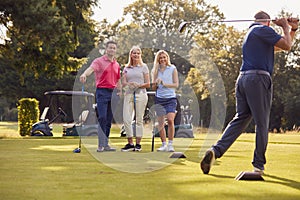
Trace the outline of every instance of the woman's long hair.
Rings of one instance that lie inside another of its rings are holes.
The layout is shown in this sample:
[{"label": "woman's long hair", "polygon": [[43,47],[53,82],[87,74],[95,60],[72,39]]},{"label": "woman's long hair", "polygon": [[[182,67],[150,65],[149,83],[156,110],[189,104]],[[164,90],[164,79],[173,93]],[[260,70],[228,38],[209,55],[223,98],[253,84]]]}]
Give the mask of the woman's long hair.
[{"label": "woman's long hair", "polygon": [[151,73],[152,77],[152,82],[154,82],[157,77],[158,73],[158,70],[160,66],[159,59],[159,58],[161,54],[165,54],[167,57],[167,66],[170,66],[171,64],[170,58],[168,53],[164,50],[160,50],[156,53],[155,57],[152,71]]},{"label": "woman's long hair", "polygon": [[[140,55],[142,55],[142,51],[140,47],[136,46],[133,46],[130,51],[129,54],[128,63],[124,66],[127,67],[133,66],[133,61],[131,57],[131,55],[134,50],[138,50],[140,53]],[[145,65],[144,64],[143,59],[142,61],[142,57],[141,56],[139,62],[138,60],[138,65],[141,66]]]}]

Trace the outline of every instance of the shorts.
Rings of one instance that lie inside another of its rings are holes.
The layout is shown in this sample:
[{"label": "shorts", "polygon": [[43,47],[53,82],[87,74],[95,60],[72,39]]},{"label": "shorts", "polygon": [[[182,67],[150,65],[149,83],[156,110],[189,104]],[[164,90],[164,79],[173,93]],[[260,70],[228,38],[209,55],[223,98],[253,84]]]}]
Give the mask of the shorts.
[{"label": "shorts", "polygon": [[169,113],[176,113],[177,102],[177,98],[163,98],[155,97],[155,109],[157,116],[161,116],[165,115]]}]

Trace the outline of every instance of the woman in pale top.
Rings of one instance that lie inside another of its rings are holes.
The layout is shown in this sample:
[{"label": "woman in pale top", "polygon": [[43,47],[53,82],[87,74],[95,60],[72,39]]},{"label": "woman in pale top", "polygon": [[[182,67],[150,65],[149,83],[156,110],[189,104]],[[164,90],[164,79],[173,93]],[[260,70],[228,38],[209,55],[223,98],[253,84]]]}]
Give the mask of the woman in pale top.
[{"label": "woman in pale top", "polygon": [[[122,84],[125,89],[124,97],[123,116],[123,121],[128,143],[120,151],[142,151],[141,144],[140,144],[143,134],[143,118],[148,99],[146,88],[149,88],[150,86],[149,70],[147,65],[143,61],[141,56],[142,52],[140,48],[136,46],[133,46],[129,53],[129,57],[128,62],[124,68],[122,80]],[[135,127],[136,145],[134,145],[133,139],[134,133],[132,125],[132,121],[135,114]]]},{"label": "woman in pale top", "polygon": [[[173,140],[175,131],[174,124],[174,119],[176,114],[176,110],[177,102],[175,90],[179,84],[178,78],[178,74],[177,70],[175,66],[171,64],[169,56],[167,52],[163,50],[159,50],[156,54],[152,71],[152,80],[153,84],[156,89],[155,102],[155,109],[157,117],[159,130],[162,143],[161,147],[156,150],[159,151],[167,151],[171,152],[175,151],[173,145]],[[166,132],[164,126],[165,122],[165,118],[167,118],[168,128],[168,145],[166,142]]]}]

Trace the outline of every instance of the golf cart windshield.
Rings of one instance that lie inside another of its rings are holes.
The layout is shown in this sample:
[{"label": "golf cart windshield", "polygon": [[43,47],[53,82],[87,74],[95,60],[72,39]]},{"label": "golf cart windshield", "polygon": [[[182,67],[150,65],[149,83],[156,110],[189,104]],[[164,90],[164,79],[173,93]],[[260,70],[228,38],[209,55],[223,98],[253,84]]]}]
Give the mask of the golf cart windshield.
[{"label": "golf cart windshield", "polygon": [[[83,110],[89,110],[90,112],[94,111],[93,106],[95,99],[94,95],[95,94],[84,91],[70,91],[60,90],[57,90],[53,91],[47,91],[43,94],[48,97],[48,104],[45,106],[50,108],[47,114],[48,118],[53,118],[56,114],[58,112],[58,108],[62,108],[65,112],[67,116],[63,118],[59,118],[55,121],[58,122],[69,123],[75,121],[73,120],[77,120],[79,115],[81,114]],[[94,123],[95,122],[90,122],[91,121],[90,116],[88,120],[90,123]],[[77,109],[72,109],[75,108]]]}]

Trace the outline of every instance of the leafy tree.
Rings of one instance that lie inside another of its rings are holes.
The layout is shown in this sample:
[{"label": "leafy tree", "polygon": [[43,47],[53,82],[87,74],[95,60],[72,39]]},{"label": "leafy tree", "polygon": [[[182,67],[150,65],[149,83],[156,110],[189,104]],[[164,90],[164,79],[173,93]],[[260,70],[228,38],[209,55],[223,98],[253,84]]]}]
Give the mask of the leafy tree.
[{"label": "leafy tree", "polygon": [[96,4],[95,0],[86,1],[76,0],[71,1],[67,0],[63,1],[37,0],[21,0],[16,2],[11,0],[6,0],[1,2],[0,7],[1,14],[0,16],[1,22],[7,29],[7,33],[8,39],[3,46],[5,50],[4,58],[10,62],[12,67],[16,69],[21,79],[21,83],[24,82],[24,73],[27,71],[34,73],[34,77],[38,77],[42,72],[46,72],[46,76],[50,78],[57,77],[61,77],[66,72],[77,69],[78,65],[81,64],[81,60],[71,56],[70,53],[75,51],[78,45],[78,29],[81,27],[83,31],[86,27],[92,34],[91,23],[88,18],[91,13],[90,6]]},{"label": "leafy tree", "polygon": [[[159,37],[153,43],[159,44],[166,49],[168,49],[172,52],[178,52],[180,48],[179,49],[180,43],[182,47],[187,46],[191,47],[193,43],[193,36],[200,32],[207,33],[214,23],[208,23],[222,18],[223,16],[216,7],[208,4],[203,0],[194,1],[178,0],[157,0],[147,1],[139,0],[124,9],[124,16],[128,15],[132,17],[135,24],[136,24],[143,28],[148,28],[152,31],[148,34],[150,35],[151,33],[155,36],[165,36],[163,37]],[[196,23],[187,30],[185,37],[179,35],[177,30],[179,25],[182,21],[195,21]],[[171,41],[167,39],[171,37]],[[177,41],[172,39],[177,38]]]},{"label": "leafy tree", "polygon": [[[188,102],[191,93],[184,92],[183,89],[188,91],[188,85],[182,85],[189,70],[194,67],[194,63],[189,60],[189,52],[192,48],[194,41],[193,37],[201,32],[202,35],[206,35],[215,24],[214,20],[222,19],[223,16],[216,7],[212,6],[201,0],[197,1],[173,0],[160,0],[146,1],[138,0],[124,9],[124,16],[132,18],[132,23],[122,26],[122,22],[118,28],[117,40],[120,45],[119,50],[122,55],[117,59],[123,63],[127,63],[128,51],[133,45],[140,45],[143,51],[143,60],[148,64],[150,71],[152,68],[152,64],[155,54],[159,49],[163,49],[169,52],[172,63],[176,65],[179,72],[180,86],[179,90],[183,96],[180,98],[184,102]],[[178,26],[183,21],[195,21],[196,23],[190,26],[184,34],[178,33]],[[200,114],[197,111],[199,108],[193,110],[195,116]]]},{"label": "leafy tree", "polygon": [[[59,0],[55,1],[43,0],[21,0],[16,2],[11,0],[5,0],[0,3],[0,20],[1,25],[6,27],[7,31],[7,39],[0,46],[0,89],[0,96],[11,103],[6,106],[15,107],[19,99],[23,97],[34,97],[40,100],[43,99],[43,93],[48,90],[62,89],[71,90],[75,79],[76,72],[85,60],[90,50],[94,48],[95,40],[97,33],[95,30],[95,21],[90,19],[92,13],[91,6],[96,5],[97,0],[82,1],[80,0]],[[46,103],[41,101],[41,107]]]},{"label": "leafy tree", "polygon": [[[224,25],[219,25],[208,34],[204,35],[200,34],[194,37],[197,45],[190,53],[192,63],[196,66],[197,70],[191,70],[188,75],[186,82],[191,84],[199,96],[200,105],[206,105],[200,110],[202,118],[204,121],[204,125],[208,126],[210,121],[210,116],[214,117],[217,120],[221,120],[221,116],[226,115],[226,123],[231,119],[235,111],[235,100],[234,96],[235,88],[235,80],[238,75],[241,62],[241,47],[243,34],[232,27],[228,27]],[[215,111],[211,111],[205,107],[209,105],[212,106],[209,102],[214,101]],[[227,113],[223,113],[224,111],[223,107],[227,107]],[[223,126],[223,124],[217,124],[219,126]],[[218,122],[222,123],[222,121]]]},{"label": "leafy tree", "polygon": [[[223,17],[215,7],[209,5],[202,0],[197,1],[173,0],[160,0],[146,1],[138,0],[124,9],[124,13],[125,17],[132,17],[132,23],[128,25],[124,25],[119,29],[117,37],[119,42],[122,46],[120,50],[122,52],[127,52],[134,45],[139,45],[143,48],[147,48],[149,50],[144,53],[144,59],[150,62],[153,62],[154,51],[158,49],[163,49],[176,54],[184,58],[188,58],[188,53],[192,46],[193,42],[193,36],[201,30],[206,30],[211,27],[211,23],[200,23],[201,21],[206,22],[213,21],[213,19],[219,19]],[[178,26],[183,21],[196,21],[196,19],[199,23],[191,27],[185,35],[178,32]],[[179,71],[182,72],[180,68],[182,62],[176,55],[172,60],[176,65],[178,61]],[[186,66],[185,71],[188,71],[191,66]]]},{"label": "leafy tree", "polygon": [[[235,86],[235,81],[238,75],[241,64],[242,58],[241,50],[244,33],[223,25],[211,31],[211,34],[203,35],[197,35],[195,38],[197,45],[204,48],[200,50],[196,48],[190,52],[191,58],[198,67],[199,71],[190,71],[186,81],[190,83],[197,92],[198,95],[203,103],[199,105],[207,105],[211,100],[211,93],[214,91],[209,91],[207,87],[207,83],[211,84],[212,83],[216,84],[222,80],[226,89],[226,95],[228,99],[227,104],[227,108],[226,123],[231,119],[235,112],[235,96],[234,92]],[[295,125],[299,125],[299,111],[300,107],[299,102],[299,82],[300,78],[299,67],[300,60],[299,51],[299,33],[295,39],[293,47],[291,51],[287,52],[276,53],[276,56],[273,76],[274,90],[273,101],[270,119],[270,128],[273,129],[275,128],[279,130],[281,126],[290,130]],[[212,63],[217,66],[222,79],[217,79],[216,76],[210,76],[214,79],[208,79],[209,71],[214,71],[212,65],[206,62],[204,51],[206,52],[211,59]],[[207,116],[212,114],[204,108],[202,110],[201,116],[205,116],[204,120],[206,127],[209,121]],[[253,126],[249,127],[248,131],[254,131]],[[216,94],[219,94],[218,88],[214,88]],[[283,12],[283,16],[288,16],[290,15]]]},{"label": "leafy tree", "polygon": [[[299,90],[300,70],[300,36],[298,32],[296,32],[291,51],[285,51],[279,52],[275,54],[275,61],[273,77],[273,100],[271,112],[270,123],[270,129],[279,132],[286,129],[291,130],[294,125],[299,126],[300,124],[300,99],[299,101],[300,94]],[[293,13],[288,13],[283,10],[279,13],[278,17],[293,16]],[[281,32],[281,28],[277,26],[273,25],[273,28],[277,30],[277,32]]]},{"label": "leafy tree", "polygon": [[292,129],[294,125],[300,126],[300,99],[299,101],[300,94],[299,90],[300,84],[299,79],[300,81],[300,50],[300,39],[299,34],[297,34],[291,51],[287,52],[281,52],[276,54],[275,58],[275,62],[273,78],[273,84],[274,90],[273,97],[273,101],[271,113],[271,118],[270,127],[273,131],[275,128],[277,132],[280,132],[280,128],[287,129]]}]

